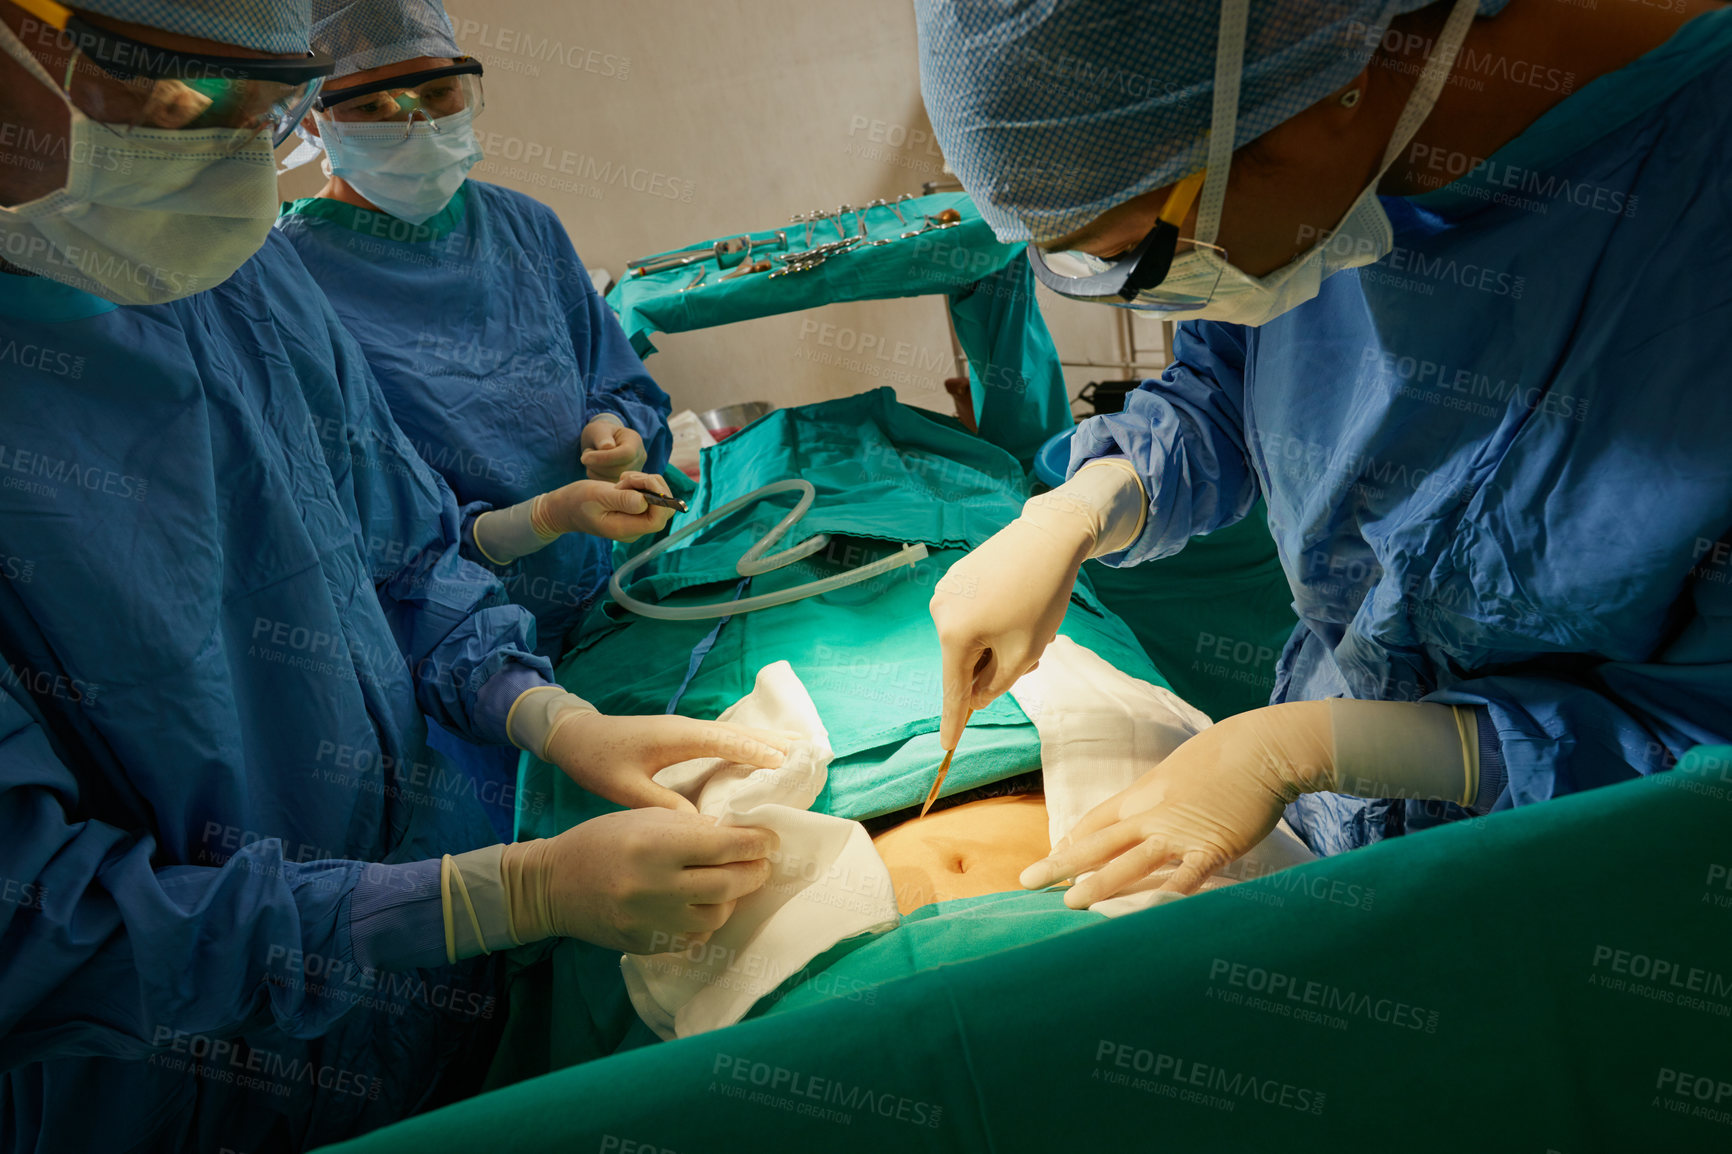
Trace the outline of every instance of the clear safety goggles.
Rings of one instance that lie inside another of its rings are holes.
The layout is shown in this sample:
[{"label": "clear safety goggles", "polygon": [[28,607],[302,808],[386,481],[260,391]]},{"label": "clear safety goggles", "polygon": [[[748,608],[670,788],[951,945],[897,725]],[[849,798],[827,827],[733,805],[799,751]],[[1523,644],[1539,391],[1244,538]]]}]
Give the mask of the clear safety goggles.
[{"label": "clear safety goggles", "polygon": [[363,84],[322,90],[314,104],[322,115],[341,123],[401,123],[406,140],[418,120],[428,122],[437,130],[440,120],[471,109],[478,114],[484,106],[481,62],[469,57],[460,57],[452,65],[401,75]]},{"label": "clear safety goggles", "polygon": [[51,76],[58,74],[61,89],[78,111],[122,137],[136,130],[239,130],[212,143],[230,153],[245,149],[261,134],[269,132],[273,146],[286,138],[313,102],[323,78],[333,70],[333,60],[319,52],[292,59],[258,59],[184,52],[154,46],[96,25],[53,0],[15,0],[18,5],[59,34],[51,39],[34,35],[27,38]]},{"label": "clear safety goggles", "polygon": [[1203,277],[1190,276],[1179,282],[1166,283],[1180,244],[1179,229],[1207,178],[1205,169],[1178,181],[1168,196],[1153,228],[1136,247],[1121,257],[1109,261],[1077,250],[1046,252],[1037,242],[1027,245],[1027,254],[1037,279],[1052,291],[1071,299],[1152,312],[1196,310],[1210,301],[1219,279],[1219,269],[1227,263],[1225,249],[1195,240],[1186,242],[1190,248],[1210,250],[1220,258]]}]

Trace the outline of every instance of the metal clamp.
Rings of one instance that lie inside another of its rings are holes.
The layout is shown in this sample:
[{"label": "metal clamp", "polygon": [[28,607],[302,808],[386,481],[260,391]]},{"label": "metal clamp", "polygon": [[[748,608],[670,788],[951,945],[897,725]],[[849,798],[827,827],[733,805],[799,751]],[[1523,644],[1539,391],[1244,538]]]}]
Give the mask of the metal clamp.
[{"label": "metal clamp", "polygon": [[945,229],[955,227],[961,223],[961,214],[956,208],[948,208],[935,215],[925,213],[924,218],[927,223],[920,229],[902,233],[900,239],[907,239],[918,236],[926,232]]},{"label": "metal clamp", "polygon": [[858,246],[861,242],[859,237],[846,237],[841,240],[820,245],[802,252],[777,254],[772,258],[783,266],[769,273],[769,279],[809,270],[818,267],[832,257]]}]

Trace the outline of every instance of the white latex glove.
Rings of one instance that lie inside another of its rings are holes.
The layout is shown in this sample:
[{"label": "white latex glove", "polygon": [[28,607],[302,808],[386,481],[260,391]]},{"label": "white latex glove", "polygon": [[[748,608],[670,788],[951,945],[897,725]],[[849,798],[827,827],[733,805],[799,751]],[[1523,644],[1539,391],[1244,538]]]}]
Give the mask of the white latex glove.
[{"label": "white latex glove", "polygon": [[514,744],[559,767],[581,787],[612,802],[636,808],[654,806],[695,814],[693,802],[652,780],[665,767],[694,758],[715,757],[759,768],[778,768],[795,739],[786,733],[673,715],[617,716],[600,714],[588,702],[556,686],[541,686],[522,693],[507,715],[507,733]]},{"label": "white latex glove", "polygon": [[778,838],[765,828],[719,827],[708,816],[645,808],[602,815],[551,838],[490,847],[442,859],[442,880],[448,961],[552,937],[573,937],[631,954],[667,951],[672,940],[703,942],[731,916],[737,901],[759,889],[772,875],[768,856],[777,849]]},{"label": "white latex glove", "polygon": [[647,450],[640,434],[624,425],[618,418],[610,414],[601,414],[587,423],[580,434],[580,460],[591,480],[618,481],[626,473],[641,470],[647,460]]},{"label": "white latex glove", "polygon": [[1058,488],[1029,500],[1016,520],[952,565],[938,584],[929,606],[942,647],[943,709],[940,736],[941,748],[954,750],[970,711],[987,706],[1033,667],[1058,630],[1083,560],[1124,549],[1142,532],[1148,502],[1134,468],[1121,459],[1092,462]]},{"label": "white latex glove", "polygon": [[644,473],[627,473],[617,481],[581,480],[504,509],[486,511],[475,519],[473,531],[475,543],[482,555],[495,564],[505,565],[545,547],[566,532],[582,532],[612,540],[633,541],[648,533],[660,532],[671,518],[673,510],[651,504],[640,494],[647,492],[672,496],[664,478]]},{"label": "white latex glove", "polygon": [[649,504],[640,494],[645,491],[667,497],[672,495],[664,477],[639,472],[626,472],[616,481],[585,480],[572,483],[544,495],[543,513],[546,527],[557,532],[581,532],[610,539],[629,542],[664,528],[673,515],[673,510]]},{"label": "white latex glove", "polygon": [[1130,786],[1085,815],[1051,855],[1025,870],[1020,880],[1026,888],[1042,888],[1066,878],[1080,879],[1066,894],[1066,905],[1080,910],[1120,892],[1172,862],[1179,866],[1159,889],[1176,894],[1192,894],[1209,875],[1249,851],[1273,830],[1286,805],[1304,792],[1339,791],[1361,796],[1442,798],[1469,806],[1478,794],[1477,724],[1471,711],[1445,705],[1332,699],[1275,705],[1232,716],[1194,735]]}]

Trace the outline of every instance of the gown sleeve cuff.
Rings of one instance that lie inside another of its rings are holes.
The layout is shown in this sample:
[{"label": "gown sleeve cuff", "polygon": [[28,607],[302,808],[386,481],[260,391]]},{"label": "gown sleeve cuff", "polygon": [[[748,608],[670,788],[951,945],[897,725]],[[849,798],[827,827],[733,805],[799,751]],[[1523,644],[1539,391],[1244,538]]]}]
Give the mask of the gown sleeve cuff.
[{"label": "gown sleeve cuff", "polygon": [[447,962],[443,910],[440,890],[441,862],[435,859],[393,865],[371,864],[364,867],[350,898],[349,929],[355,963],[378,970],[403,970],[443,965]]},{"label": "gown sleeve cuff", "polygon": [[1114,451],[1087,458],[1080,461],[1073,459],[1068,463],[1066,471],[1066,481],[1072,477],[1085,466],[1100,461],[1121,461],[1135,470],[1134,465],[1123,451]]},{"label": "gown sleeve cuff", "polygon": [[1479,790],[1471,811],[1476,815],[1482,815],[1490,811],[1507,787],[1507,769],[1502,749],[1501,739],[1491,718],[1490,710],[1482,706],[1474,709],[1477,718],[1479,739]]},{"label": "gown sleeve cuff", "polygon": [[461,556],[484,567],[495,564],[482,553],[474,535],[475,523],[482,514],[492,510],[493,506],[486,503],[472,503],[460,509],[459,551]]},{"label": "gown sleeve cuff", "polygon": [[511,707],[524,692],[534,688],[553,685],[553,681],[544,672],[515,661],[508,661],[482,687],[477,697],[474,712],[476,739],[487,744],[510,745],[507,720]]}]

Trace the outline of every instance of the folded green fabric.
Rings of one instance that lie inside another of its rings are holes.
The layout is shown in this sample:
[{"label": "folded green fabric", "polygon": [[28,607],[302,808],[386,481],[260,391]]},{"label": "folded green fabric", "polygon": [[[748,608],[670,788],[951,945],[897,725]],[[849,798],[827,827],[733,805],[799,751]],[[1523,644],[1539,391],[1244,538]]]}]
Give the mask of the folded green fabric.
[{"label": "folded green fabric", "polygon": [[[906,226],[885,208],[867,212],[870,239],[889,243],[857,246],[806,272],[776,277],[761,272],[723,281],[713,259],[703,265],[710,273],[697,287],[685,292],[700,266],[696,264],[641,277],[627,275],[607,296],[640,357],[654,353],[652,334],[684,332],[841,302],[942,294],[947,300],[957,338],[968,361],[976,419],[982,438],[1006,449],[1026,467],[1044,440],[1072,426],[1069,396],[1054,343],[1036,302],[1033,276],[1021,245],[1000,243],[966,194],[951,192],[917,198],[900,206]],[[948,357],[936,364],[919,363],[916,351],[886,341],[869,347],[837,348],[837,354],[891,371],[923,374],[936,386],[952,370]],[[923,217],[949,210],[959,214],[958,224],[905,239],[901,235],[923,226]],[[839,240],[836,226],[825,221],[813,230],[815,244]],[[805,226],[784,229],[794,250],[805,248]],[[756,243],[773,240],[775,228],[750,233]],[[812,334],[822,336],[821,322],[812,321]]]},{"label": "folded green fabric", "polygon": [[[870,942],[828,966],[762,1016],[722,1030],[569,1068],[398,1124],[334,1149],[344,1154],[463,1154],[507,1140],[515,1151],[698,1150],[1045,1152],[1087,1143],[1109,1149],[1248,1150],[1317,1154],[1394,1145],[1408,1154],[1452,1154],[1481,1145],[1500,1150],[1721,1152],[1730,1116],[1714,1099],[1731,1080],[1725,1039],[1732,1006],[1726,845],[1732,844],[1732,747],[1700,748],[1666,773],[1418,833],[1119,919],[1043,926],[1039,896],[980,901],[945,925],[947,906],[930,911],[934,941]],[[1032,943],[1011,946],[987,927],[1028,903]]]}]

